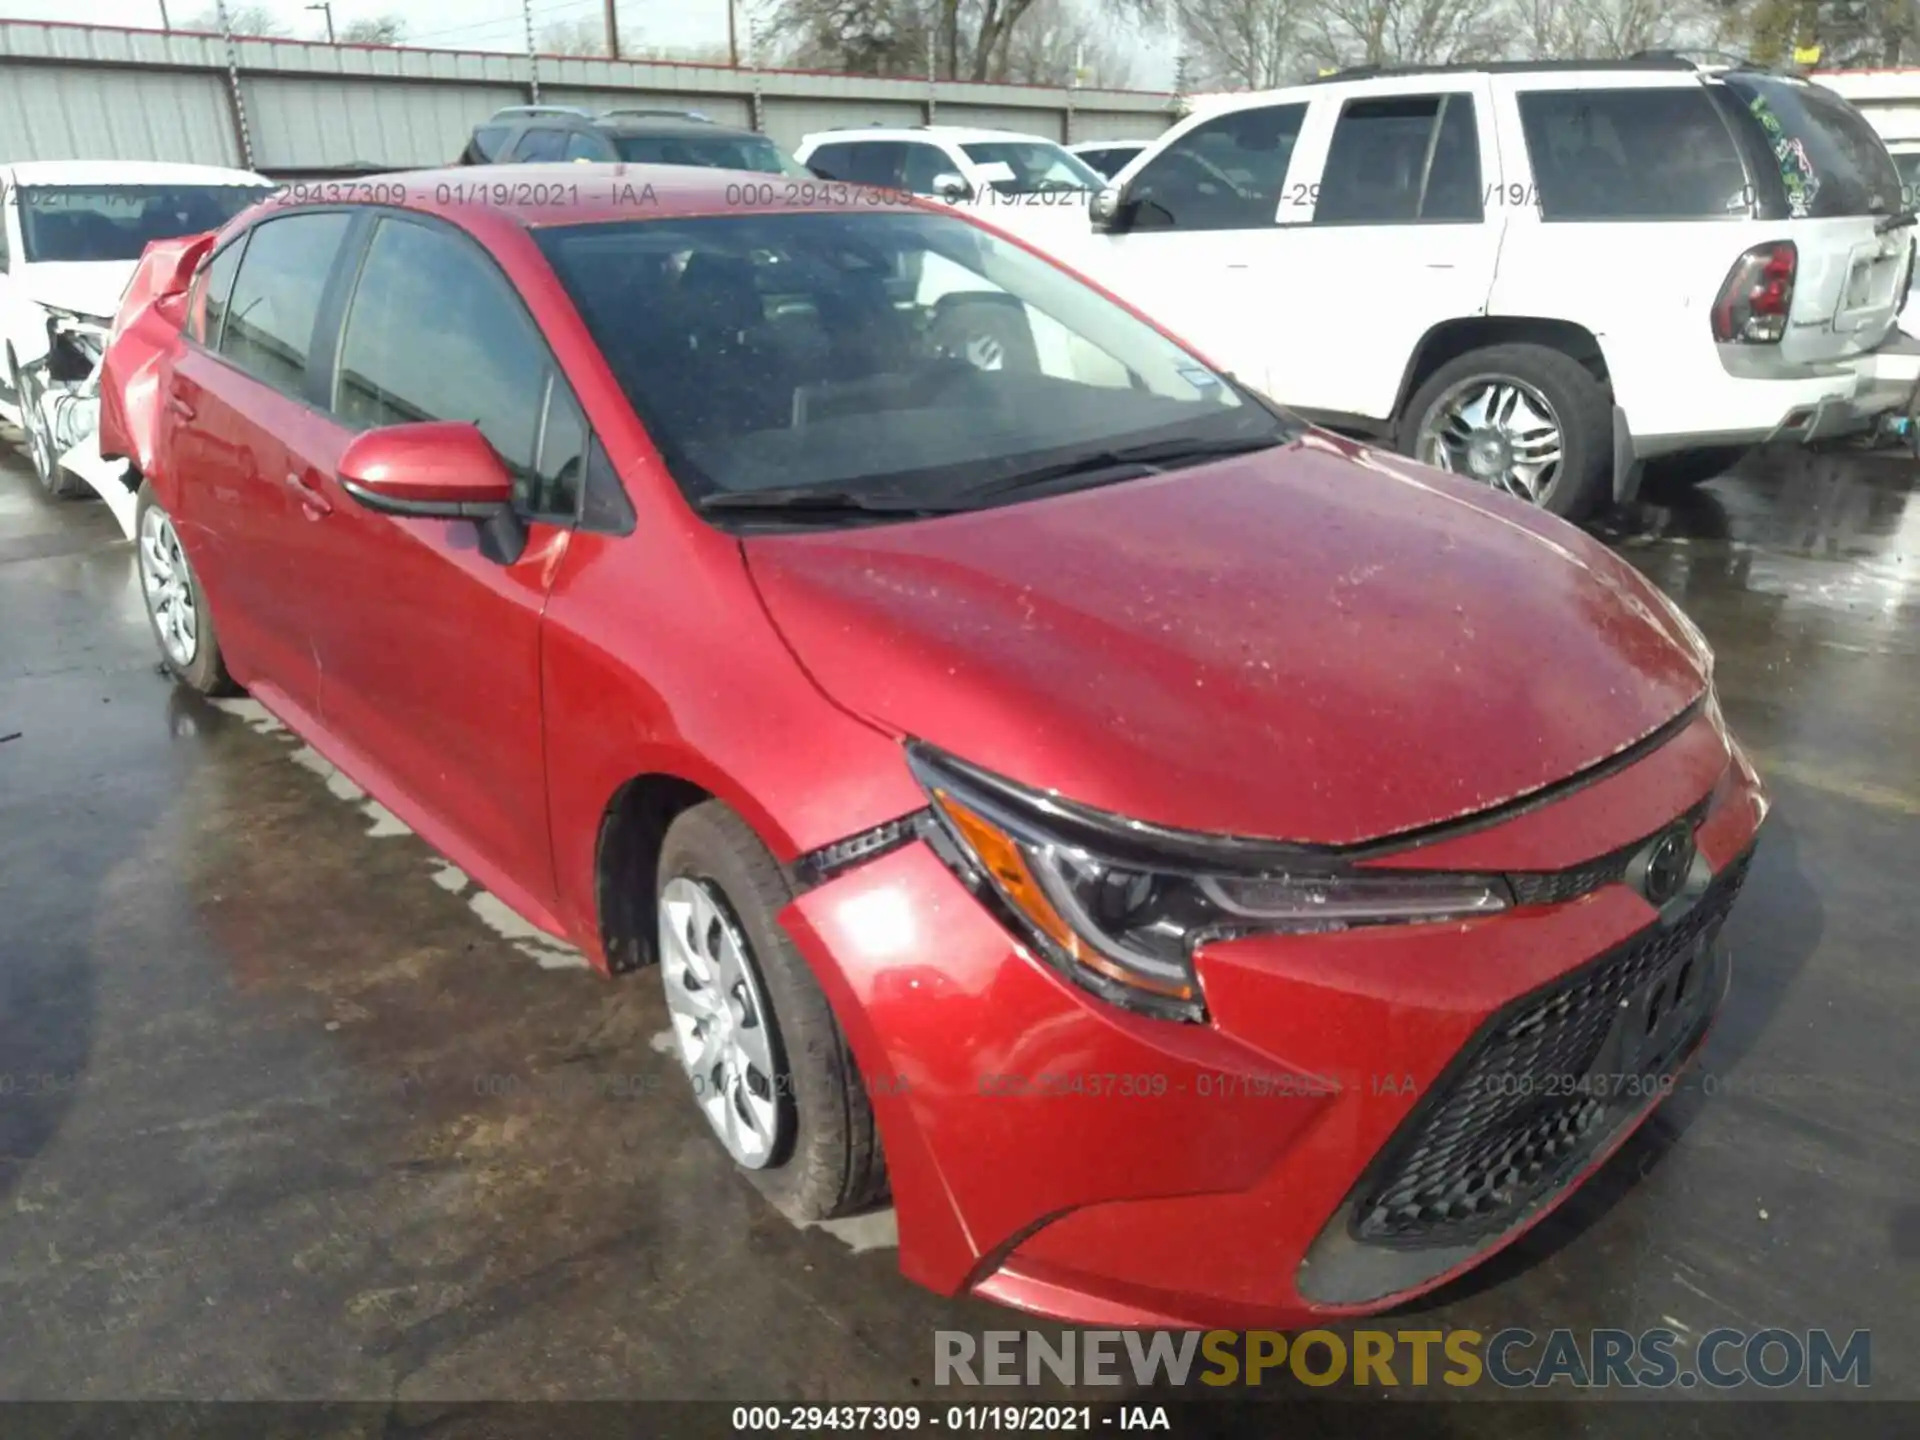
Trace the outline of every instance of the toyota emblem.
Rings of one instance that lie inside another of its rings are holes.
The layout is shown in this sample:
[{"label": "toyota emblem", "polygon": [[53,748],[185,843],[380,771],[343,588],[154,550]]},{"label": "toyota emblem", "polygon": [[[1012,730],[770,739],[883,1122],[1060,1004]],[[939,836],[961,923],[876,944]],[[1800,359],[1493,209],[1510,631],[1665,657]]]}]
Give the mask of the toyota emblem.
[{"label": "toyota emblem", "polygon": [[1646,899],[1656,907],[1664,906],[1681,891],[1692,867],[1694,848],[1689,830],[1676,828],[1662,835],[1651,847],[1647,855],[1640,886]]}]

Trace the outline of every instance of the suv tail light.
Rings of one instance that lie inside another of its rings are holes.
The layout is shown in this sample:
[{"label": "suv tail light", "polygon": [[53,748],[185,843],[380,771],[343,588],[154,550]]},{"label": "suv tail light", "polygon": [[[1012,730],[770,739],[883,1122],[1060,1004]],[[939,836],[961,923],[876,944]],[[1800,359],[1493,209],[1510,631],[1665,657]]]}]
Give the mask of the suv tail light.
[{"label": "suv tail light", "polygon": [[1791,306],[1797,263],[1797,248],[1791,241],[1782,241],[1754,247],[1743,254],[1731,268],[1711,311],[1714,339],[1724,343],[1775,344],[1783,338]]},{"label": "suv tail light", "polygon": [[1894,309],[1896,319],[1903,312],[1910,297],[1915,279],[1916,266],[1920,266],[1920,236],[1910,243],[1904,277],[1899,290],[1899,296]]}]

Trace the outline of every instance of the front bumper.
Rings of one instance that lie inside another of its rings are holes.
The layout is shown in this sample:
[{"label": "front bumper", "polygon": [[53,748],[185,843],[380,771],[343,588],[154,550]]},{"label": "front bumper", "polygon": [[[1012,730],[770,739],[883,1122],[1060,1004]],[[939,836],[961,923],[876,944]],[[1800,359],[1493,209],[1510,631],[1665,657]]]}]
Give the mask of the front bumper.
[{"label": "front bumper", "polygon": [[[929,850],[916,842],[804,893],[782,918],[827,991],[868,1082],[894,1186],[904,1273],[944,1293],[968,1292],[1077,1323],[1174,1328],[1295,1324],[1388,1307],[1487,1257],[1549,1212],[1652,1109],[1652,1100],[1607,1107],[1519,1206],[1449,1244],[1376,1244],[1356,1232],[1355,1203],[1380,1191],[1377,1181],[1504,1018],[1629,951],[1661,922],[1637,892],[1611,882],[1570,903],[1542,903],[1463,923],[1247,939],[1204,947],[1196,958],[1211,1017],[1205,1026],[1146,1019],[1092,998],[1022,951]],[[1641,761],[1552,804],[1419,852],[1433,868],[1525,870],[1571,867],[1652,833],[1706,800],[1695,838],[1706,872],[1719,876],[1746,854],[1765,811],[1756,776],[1709,714]],[[1672,1055],[1676,1065],[1699,1043],[1695,1032]]]}]

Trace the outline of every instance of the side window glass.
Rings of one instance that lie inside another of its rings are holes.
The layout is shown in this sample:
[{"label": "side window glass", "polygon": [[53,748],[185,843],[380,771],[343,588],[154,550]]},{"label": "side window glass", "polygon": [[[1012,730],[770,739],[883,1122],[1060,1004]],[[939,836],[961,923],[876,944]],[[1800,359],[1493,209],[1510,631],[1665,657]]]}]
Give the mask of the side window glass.
[{"label": "side window glass", "polygon": [[563,158],[569,161],[580,160],[597,160],[602,158],[602,150],[595,137],[587,133],[575,131],[568,134]]},{"label": "side window glass", "polygon": [[523,513],[571,523],[579,514],[590,437],[583,414],[562,377],[555,370],[551,375],[537,463],[525,493],[519,497]]},{"label": "side window glass", "polygon": [[906,146],[898,142],[871,141],[854,143],[849,146],[848,174],[845,178],[855,183],[887,188],[900,188]]},{"label": "side window glass", "polygon": [[202,268],[196,278],[189,304],[189,333],[194,340],[210,347],[217,347],[245,240],[244,236],[216,252]]},{"label": "side window glass", "polygon": [[815,173],[831,179],[844,181],[850,178],[850,147],[843,144],[827,144],[815,148],[807,162],[807,167]]},{"label": "side window glass", "polygon": [[1442,102],[1439,96],[1409,96],[1347,101],[1337,122],[1315,202],[1314,224],[1411,223],[1419,219],[1423,186]]},{"label": "side window glass", "polygon": [[565,152],[568,132],[557,129],[530,129],[522,135],[513,157],[516,161],[529,162],[547,162],[560,160]]},{"label": "side window glass", "polygon": [[1485,218],[1478,133],[1472,96],[1456,93],[1443,97],[1437,135],[1424,187],[1420,211],[1420,220],[1446,222],[1477,222]]},{"label": "side window glass", "polygon": [[1738,148],[1703,87],[1698,86],[1602,91],[1532,91],[1517,97],[1522,126],[1537,188],[1543,220],[1712,218],[1751,210],[1754,198]]},{"label": "side window glass", "polygon": [[217,350],[242,370],[287,394],[299,394],[305,385],[315,322],[330,272],[352,217],[335,212],[288,216],[253,226],[218,335]]},{"label": "side window glass", "polygon": [[334,387],[333,411],[347,424],[361,430],[418,421],[464,421],[476,424],[500,454],[526,495],[534,477],[539,427],[551,361],[544,342],[514,289],[494,266],[461,238],[421,223],[383,219],[374,232],[347,315]]},{"label": "side window glass", "polygon": [[1197,127],[1168,146],[1136,176],[1127,191],[1135,228],[1196,230],[1257,228],[1274,225],[1282,188],[1308,106],[1300,103],[1233,112]]},{"label": "side window glass", "polygon": [[959,165],[937,146],[917,143],[903,145],[904,161],[902,180],[905,189],[917,195],[934,195],[934,178],[943,173],[961,173]]}]

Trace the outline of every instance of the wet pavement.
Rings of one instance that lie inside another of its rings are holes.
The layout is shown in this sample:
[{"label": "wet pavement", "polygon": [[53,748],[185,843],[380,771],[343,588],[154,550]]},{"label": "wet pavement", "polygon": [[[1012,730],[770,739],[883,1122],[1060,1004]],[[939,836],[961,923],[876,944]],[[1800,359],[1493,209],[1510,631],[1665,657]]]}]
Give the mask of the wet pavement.
[{"label": "wet pavement", "polygon": [[[0,450],[0,1397],[931,1399],[934,1330],[1018,1327],[1008,1311],[928,1295],[898,1277],[885,1214],[830,1230],[792,1228],[730,1174],[655,1038],[666,1024],[652,974],[608,982],[523,928],[252,704],[193,701],[158,676],[128,547],[100,504],[46,502],[17,454]],[[1684,605],[1716,645],[1724,706],[1769,778],[1777,806],[1731,929],[1736,986],[1696,1078],[1557,1216],[1486,1270],[1389,1323],[1397,1327],[1676,1326],[1686,1344],[1714,1327],[1873,1330],[1873,1394],[1920,1399],[1910,1359],[1920,1338],[1920,967],[1920,499],[1912,460],[1849,456],[1775,459],[1603,525],[1607,538]],[[1560,1434],[1556,1411],[1454,1404],[1323,1407],[1320,1392],[1271,1380],[1224,1434],[1351,1433],[1369,1416],[1411,1435]],[[1698,1406],[1635,1412],[1560,1395],[1590,1426],[1630,1435],[1682,1430]]]}]

